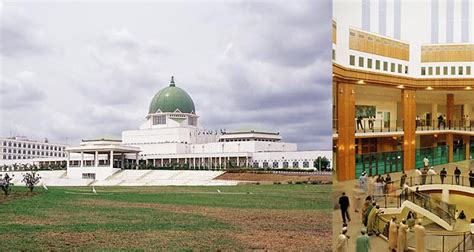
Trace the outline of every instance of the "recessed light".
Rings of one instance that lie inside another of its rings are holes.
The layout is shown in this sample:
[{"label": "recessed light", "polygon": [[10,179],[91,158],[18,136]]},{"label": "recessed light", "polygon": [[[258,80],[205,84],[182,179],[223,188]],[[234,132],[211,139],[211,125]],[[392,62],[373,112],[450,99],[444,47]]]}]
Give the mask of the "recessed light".
[{"label": "recessed light", "polygon": [[469,86],[464,89],[468,90],[471,90],[471,87]]},{"label": "recessed light", "polygon": [[361,84],[365,84],[364,80],[360,80],[356,83]]},{"label": "recessed light", "polygon": [[404,85],[398,85],[397,88],[403,89],[404,87]]},{"label": "recessed light", "polygon": [[434,89],[430,86],[425,89],[427,90],[432,90]]}]

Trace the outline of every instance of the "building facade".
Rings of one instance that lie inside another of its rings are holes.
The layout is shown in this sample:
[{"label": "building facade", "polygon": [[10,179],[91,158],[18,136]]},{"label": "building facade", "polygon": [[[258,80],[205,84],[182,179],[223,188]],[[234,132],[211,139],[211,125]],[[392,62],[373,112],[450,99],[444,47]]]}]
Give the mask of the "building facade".
[{"label": "building facade", "polygon": [[49,143],[48,141],[39,141],[17,136],[17,137],[4,138],[0,138],[0,150],[1,148],[0,159],[3,160],[19,160],[41,158],[63,158],[67,156],[64,150],[66,146],[62,144]]},{"label": "building facade", "polygon": [[470,159],[474,150],[474,93],[472,89],[474,85],[474,41],[473,12],[474,4],[473,0],[457,1],[375,1],[365,0],[345,1],[335,0],[333,11],[333,33],[332,37],[333,53],[333,130],[335,165],[339,181],[357,178],[364,170],[371,175],[421,168],[423,158],[427,157],[432,165],[436,165]]}]

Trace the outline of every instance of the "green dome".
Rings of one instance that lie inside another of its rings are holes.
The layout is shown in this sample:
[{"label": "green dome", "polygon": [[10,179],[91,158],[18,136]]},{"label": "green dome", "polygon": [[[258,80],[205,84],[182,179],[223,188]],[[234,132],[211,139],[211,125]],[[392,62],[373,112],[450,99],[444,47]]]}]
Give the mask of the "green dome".
[{"label": "green dome", "polygon": [[180,88],[176,87],[174,81],[173,76],[170,83],[170,86],[163,89],[158,92],[153,98],[150,104],[149,109],[149,114],[155,113],[159,110],[162,112],[174,112],[178,110],[183,113],[190,113],[195,114],[195,108],[194,103],[192,99],[187,92]]}]

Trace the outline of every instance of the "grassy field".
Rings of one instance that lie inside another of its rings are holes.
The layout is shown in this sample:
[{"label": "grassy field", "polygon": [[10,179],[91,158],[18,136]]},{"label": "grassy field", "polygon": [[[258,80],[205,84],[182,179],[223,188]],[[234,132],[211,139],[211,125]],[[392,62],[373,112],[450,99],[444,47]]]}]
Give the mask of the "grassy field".
[{"label": "grassy field", "polygon": [[93,194],[91,188],[84,187],[37,189],[38,194],[26,197],[26,188],[14,187],[10,200],[0,199],[0,250],[88,249],[106,249],[180,250],[255,249],[279,249],[329,250],[331,245],[331,185],[246,185],[230,187],[96,187],[98,194]]}]

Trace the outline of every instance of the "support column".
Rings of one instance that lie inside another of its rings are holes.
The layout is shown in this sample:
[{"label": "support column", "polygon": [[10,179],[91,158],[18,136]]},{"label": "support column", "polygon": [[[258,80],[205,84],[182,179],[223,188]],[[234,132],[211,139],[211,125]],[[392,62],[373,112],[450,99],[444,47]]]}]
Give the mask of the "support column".
[{"label": "support column", "polygon": [[453,162],[454,158],[454,150],[453,146],[454,142],[454,137],[452,133],[448,133],[447,135],[446,133],[446,143],[448,146],[448,161],[449,163]]},{"label": "support column", "polygon": [[363,150],[362,145],[362,138],[358,138],[357,141],[357,148],[358,146],[357,150],[357,154],[362,154],[362,148]]},{"label": "support column", "polygon": [[70,167],[70,152],[69,151],[65,153],[67,153],[67,169],[71,168]]},{"label": "support column", "polygon": [[81,152],[81,158],[80,167],[82,168],[83,167],[84,159],[84,154],[85,153]]},{"label": "support column", "polygon": [[219,164],[219,169],[222,169],[222,165],[221,158],[219,155],[219,162],[218,160]]},{"label": "support column", "polygon": [[442,189],[442,201],[448,203],[449,203],[449,189]]},{"label": "support column", "polygon": [[237,167],[240,167],[239,156],[237,156]]},{"label": "support column", "polygon": [[125,161],[125,155],[126,154],[122,153],[121,158],[121,169],[124,169],[125,167],[125,163],[124,165]]},{"label": "support column", "polygon": [[193,169],[196,169],[196,160],[194,156],[193,159]]},{"label": "support column", "polygon": [[415,165],[416,141],[416,133],[415,135],[416,127],[416,111],[415,90],[401,90],[401,102],[402,116],[404,129],[403,148],[404,170],[410,170],[415,169]]},{"label": "support column", "polygon": [[136,160],[135,165],[135,169],[138,169],[139,164],[139,160],[138,153],[136,153],[136,158],[135,162]]},{"label": "support column", "polygon": [[94,167],[98,167],[98,151],[95,151],[94,158]]},{"label": "support column", "polygon": [[428,125],[432,127],[437,127],[438,123],[438,119],[437,121],[438,115],[438,105],[437,103],[433,103],[432,105],[431,116],[431,120]]},{"label": "support column", "polygon": [[466,154],[465,158],[466,160],[470,160],[470,136],[468,135],[464,135],[463,138],[463,142],[465,146],[465,151],[466,149],[465,154]]},{"label": "support column", "polygon": [[336,170],[337,174],[337,179],[340,181],[355,179],[355,85],[347,83],[337,83],[337,124],[338,128],[337,157],[337,166]]},{"label": "support column", "polygon": [[113,168],[113,164],[114,156],[113,150],[111,150],[110,153],[110,161],[109,159],[110,163],[110,168]]},{"label": "support column", "polygon": [[447,94],[447,98],[446,117],[446,124],[447,128],[452,128],[454,125],[453,119],[454,111],[454,94]]}]

